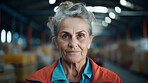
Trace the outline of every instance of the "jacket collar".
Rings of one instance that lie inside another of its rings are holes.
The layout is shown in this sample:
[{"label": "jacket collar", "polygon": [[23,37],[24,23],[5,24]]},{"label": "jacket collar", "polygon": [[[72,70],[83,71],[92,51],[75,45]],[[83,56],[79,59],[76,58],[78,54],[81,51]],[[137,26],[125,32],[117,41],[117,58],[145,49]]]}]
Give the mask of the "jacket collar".
[{"label": "jacket collar", "polygon": [[[45,67],[42,69],[38,71],[37,71],[29,76],[28,78],[27,76],[27,80],[31,80],[34,81],[34,80],[42,82],[47,83],[48,80],[48,83],[50,83],[52,75],[52,73],[54,69],[57,65],[58,64],[58,60],[56,60],[51,66]],[[91,83],[95,83],[96,81],[97,80],[98,80],[95,75],[100,75],[98,74],[99,72],[98,73],[96,72],[98,68],[99,68],[96,64],[92,59],[88,57],[92,67],[92,79],[94,80],[91,80]]]},{"label": "jacket collar", "polygon": [[[59,80],[63,80],[68,81],[64,72],[63,67],[62,69],[61,59],[59,59],[58,63],[54,70],[52,74],[52,76],[51,80],[52,78],[51,82]],[[86,63],[87,61],[86,66],[82,74],[83,77],[84,75],[88,77],[89,78],[91,78],[92,74],[92,70],[91,65],[88,58],[86,58]]]}]

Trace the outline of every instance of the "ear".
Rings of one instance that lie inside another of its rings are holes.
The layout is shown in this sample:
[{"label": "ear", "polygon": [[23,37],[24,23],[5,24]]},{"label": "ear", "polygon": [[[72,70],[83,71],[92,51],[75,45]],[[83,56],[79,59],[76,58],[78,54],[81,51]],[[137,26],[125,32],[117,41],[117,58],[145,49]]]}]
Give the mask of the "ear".
[{"label": "ear", "polygon": [[90,40],[88,46],[88,50],[90,48],[92,41],[94,37],[94,35],[93,33],[90,37]]},{"label": "ear", "polygon": [[55,44],[57,48],[59,48],[58,41],[57,43],[57,38],[56,37],[52,38],[54,39]]}]

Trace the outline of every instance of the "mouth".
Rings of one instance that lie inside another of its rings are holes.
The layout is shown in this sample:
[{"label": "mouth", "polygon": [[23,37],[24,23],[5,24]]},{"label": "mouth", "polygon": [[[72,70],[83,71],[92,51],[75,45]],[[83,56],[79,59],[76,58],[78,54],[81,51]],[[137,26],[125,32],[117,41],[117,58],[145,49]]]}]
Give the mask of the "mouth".
[{"label": "mouth", "polygon": [[67,54],[75,54],[80,53],[80,51],[66,51]]}]

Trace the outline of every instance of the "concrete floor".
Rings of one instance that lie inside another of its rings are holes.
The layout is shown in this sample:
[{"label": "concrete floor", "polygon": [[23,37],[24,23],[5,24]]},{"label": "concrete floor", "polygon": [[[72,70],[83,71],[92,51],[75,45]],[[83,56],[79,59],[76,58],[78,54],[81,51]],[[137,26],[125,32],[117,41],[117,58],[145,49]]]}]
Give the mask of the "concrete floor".
[{"label": "concrete floor", "polygon": [[120,78],[122,82],[123,83],[148,83],[148,77],[141,75],[135,73],[130,71],[130,70],[125,69],[118,65],[119,64],[114,64],[113,62],[106,60],[105,59],[104,66],[104,67],[116,73]]}]

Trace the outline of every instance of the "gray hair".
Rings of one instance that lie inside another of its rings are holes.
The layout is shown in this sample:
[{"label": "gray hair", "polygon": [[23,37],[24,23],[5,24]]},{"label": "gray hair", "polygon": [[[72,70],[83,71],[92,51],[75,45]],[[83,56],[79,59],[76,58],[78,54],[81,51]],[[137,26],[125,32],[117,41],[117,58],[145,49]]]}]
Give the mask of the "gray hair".
[{"label": "gray hair", "polygon": [[61,3],[56,11],[56,13],[54,17],[50,18],[49,19],[49,23],[48,21],[47,25],[51,30],[52,34],[57,37],[59,25],[62,20],[67,17],[80,17],[85,20],[88,25],[88,29],[89,35],[92,35],[92,31],[93,23],[95,20],[94,14],[87,10],[85,4],[81,3],[79,3],[73,4],[72,2],[68,1],[64,2]]}]

